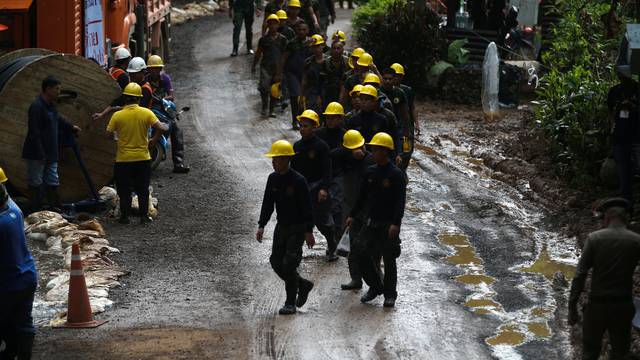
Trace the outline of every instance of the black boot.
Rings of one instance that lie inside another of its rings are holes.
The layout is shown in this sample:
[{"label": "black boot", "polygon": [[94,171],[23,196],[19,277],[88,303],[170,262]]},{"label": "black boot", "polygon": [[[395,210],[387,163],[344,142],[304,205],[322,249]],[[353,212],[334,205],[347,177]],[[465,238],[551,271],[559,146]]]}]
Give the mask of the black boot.
[{"label": "black boot", "polygon": [[35,187],[29,186],[29,198],[30,202],[29,209],[31,213],[36,212],[41,210],[42,193],[41,188],[42,187]]},{"label": "black boot", "polygon": [[302,307],[307,301],[309,292],[313,289],[314,285],[311,281],[304,279],[300,278],[300,285],[296,302],[296,306],[298,307]]},{"label": "black boot", "polygon": [[233,57],[237,56],[238,54],[238,45],[234,45],[233,50],[230,56]]},{"label": "black boot", "polygon": [[52,211],[61,212],[62,212],[62,205],[58,191],[58,187],[56,186],[48,186],[47,189],[46,193],[47,197],[47,201]]},{"label": "black boot", "polygon": [[17,360],[30,360],[31,358],[32,351],[34,340],[34,334],[21,334],[17,336]]},{"label": "black boot", "polygon": [[269,117],[274,118],[276,117],[275,111],[274,109],[278,102],[277,98],[271,97],[269,97]]},{"label": "black boot", "polygon": [[265,117],[268,115],[269,103],[269,94],[266,92],[262,92],[260,93],[261,97],[261,114],[264,118]]}]

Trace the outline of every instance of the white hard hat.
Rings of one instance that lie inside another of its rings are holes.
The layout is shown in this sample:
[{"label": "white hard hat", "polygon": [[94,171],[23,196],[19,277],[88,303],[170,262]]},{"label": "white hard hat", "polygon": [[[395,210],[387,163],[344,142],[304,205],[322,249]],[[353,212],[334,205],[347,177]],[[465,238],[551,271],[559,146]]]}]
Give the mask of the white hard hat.
[{"label": "white hard hat", "polygon": [[115,53],[115,57],[114,55],[116,61],[124,59],[129,58],[131,57],[131,53],[126,48],[122,47],[119,47]]},{"label": "white hard hat", "polygon": [[147,68],[146,64],[143,58],[139,57],[134,57],[129,63],[127,68],[127,72],[132,73],[136,73],[142,71]]}]

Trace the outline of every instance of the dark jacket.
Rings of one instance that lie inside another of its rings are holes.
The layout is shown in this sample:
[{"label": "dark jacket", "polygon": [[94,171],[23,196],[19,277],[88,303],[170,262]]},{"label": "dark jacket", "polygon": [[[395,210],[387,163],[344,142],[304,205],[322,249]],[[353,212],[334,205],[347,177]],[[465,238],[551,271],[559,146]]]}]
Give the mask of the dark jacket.
[{"label": "dark jacket", "polygon": [[69,133],[73,131],[73,125],[58,114],[54,104],[47,104],[41,96],[38,96],[29,107],[28,114],[28,129],[26,138],[23,146],[22,157],[28,160],[44,160],[49,163],[57,162],[59,155],[59,138],[65,131]]},{"label": "dark jacket", "polygon": [[267,182],[262,205],[259,222],[259,225],[262,229],[267,224],[275,208],[277,213],[277,221],[279,225],[289,226],[298,225],[304,225],[307,231],[311,231],[313,228],[312,205],[307,183],[304,177],[291,168],[286,174],[282,175],[274,172],[270,174]]}]

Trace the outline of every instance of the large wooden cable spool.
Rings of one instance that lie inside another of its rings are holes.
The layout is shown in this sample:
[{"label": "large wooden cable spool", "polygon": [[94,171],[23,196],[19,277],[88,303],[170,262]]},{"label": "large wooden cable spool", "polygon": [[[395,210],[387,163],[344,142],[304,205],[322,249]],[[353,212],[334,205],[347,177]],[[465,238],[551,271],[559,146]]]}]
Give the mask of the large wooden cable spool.
[{"label": "large wooden cable spool", "polygon": [[[109,119],[92,120],[91,115],[104,109],[120,94],[120,88],[110,75],[92,61],[78,56],[54,53],[41,49],[25,49],[0,56],[0,165],[5,171],[12,185],[25,194],[27,190],[27,169],[26,162],[21,156],[28,125],[28,107],[40,93],[42,80],[51,74],[61,81],[63,94],[56,105],[58,112],[82,130],[77,140],[85,164],[92,180],[98,189],[103,186],[111,179],[116,147],[115,142],[107,137],[106,128]],[[91,192],[79,166],[78,161],[71,148],[62,148],[59,161],[60,191],[61,197],[66,201],[75,201],[91,197]]]}]

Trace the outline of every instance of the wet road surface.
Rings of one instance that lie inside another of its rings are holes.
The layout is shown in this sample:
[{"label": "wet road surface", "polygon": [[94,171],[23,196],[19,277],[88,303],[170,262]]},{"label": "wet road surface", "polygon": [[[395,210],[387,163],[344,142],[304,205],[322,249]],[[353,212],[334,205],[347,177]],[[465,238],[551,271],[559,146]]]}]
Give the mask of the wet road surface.
[{"label": "wet road surface", "polygon": [[[192,110],[183,120],[192,172],[184,177],[171,174],[168,162],[154,175],[153,183],[160,199],[160,218],[150,227],[107,225],[111,240],[124,253],[115,260],[133,272],[123,280],[124,288],[114,291],[116,306],[101,317],[111,321],[97,330],[71,331],[40,329],[34,357],[43,359],[118,358],[160,359],[193,358],[364,359],[483,359],[495,357],[505,359],[558,359],[570,356],[566,329],[556,320],[567,288],[553,288],[551,280],[556,269],[571,277],[572,248],[556,234],[543,230],[543,210],[523,200],[522,192],[491,179],[483,165],[457,140],[434,143],[429,135],[457,132],[455,123],[429,123],[423,126],[425,144],[418,148],[408,172],[410,179],[407,208],[402,228],[402,255],[398,260],[399,296],[395,309],[382,309],[382,297],[368,305],[359,304],[360,293],[340,290],[340,284],[348,281],[346,259],[330,264],[324,262],[325,241],[318,233],[319,245],[305,252],[300,272],[316,284],[307,304],[293,317],[275,315],[284,301],[284,286],[268,265],[273,222],[265,230],[265,243],[259,244],[253,240],[265,181],[272,168],[269,160],[261,156],[274,140],[284,138],[294,142],[300,135],[291,130],[288,112],[275,119],[260,119],[256,77],[250,75],[250,57],[229,58],[231,24],[220,16],[195,21],[174,30],[174,56],[185,56],[169,69],[174,78],[180,106],[191,106]],[[349,13],[339,11],[339,21],[329,29],[347,29]]]}]

